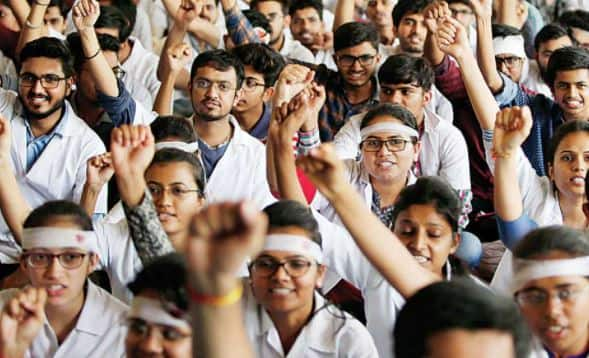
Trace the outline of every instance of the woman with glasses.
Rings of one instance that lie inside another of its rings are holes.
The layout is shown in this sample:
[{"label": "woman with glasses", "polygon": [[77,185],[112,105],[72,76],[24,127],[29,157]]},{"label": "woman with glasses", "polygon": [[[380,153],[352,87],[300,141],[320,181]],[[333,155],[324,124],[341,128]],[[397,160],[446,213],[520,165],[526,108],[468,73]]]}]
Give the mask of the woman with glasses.
[{"label": "woman with glasses", "polygon": [[510,289],[524,317],[535,336],[533,357],[589,357],[589,238],[586,233],[564,226],[552,226],[530,232],[514,249],[514,274],[510,282]]},{"label": "woman with glasses", "polygon": [[269,228],[262,252],[249,263],[251,293],[244,297],[246,328],[258,357],[377,357],[376,347],[365,327],[351,316],[328,303],[317,291],[322,285],[326,269],[317,223],[309,209],[303,205],[293,201],[280,201],[269,206],[264,209],[269,221]]},{"label": "woman with glasses", "polygon": [[[30,357],[120,357],[124,356],[125,317],[127,306],[88,280],[88,276],[99,265],[98,242],[92,230],[91,219],[77,204],[64,201],[51,201],[32,211],[25,220],[22,241],[23,252],[20,258],[20,265],[33,287],[45,290],[47,297],[44,310],[46,319],[24,356]],[[19,290],[11,289],[0,292],[0,301],[2,305],[8,302]]]}]

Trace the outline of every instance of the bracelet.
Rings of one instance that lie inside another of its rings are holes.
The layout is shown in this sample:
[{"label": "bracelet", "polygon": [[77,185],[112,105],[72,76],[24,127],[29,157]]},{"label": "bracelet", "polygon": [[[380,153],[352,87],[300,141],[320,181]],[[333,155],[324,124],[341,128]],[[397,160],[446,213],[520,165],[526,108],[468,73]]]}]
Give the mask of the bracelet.
[{"label": "bracelet", "polygon": [[32,29],[38,29],[42,27],[42,25],[41,24],[37,25],[33,25],[29,20],[26,20],[25,25],[27,28]]},{"label": "bracelet", "polygon": [[98,56],[101,51],[100,47],[95,54],[89,57],[84,57],[85,60],[90,60]]},{"label": "bracelet", "polygon": [[242,296],[243,292],[243,284],[239,283],[230,291],[226,294],[219,296],[208,295],[202,294],[196,292],[189,286],[187,290],[193,303],[215,306],[219,307],[226,306],[234,304],[240,300]]},{"label": "bracelet", "polygon": [[492,157],[493,159],[502,158],[507,159],[511,157],[511,152],[498,152],[494,149],[492,149]]}]

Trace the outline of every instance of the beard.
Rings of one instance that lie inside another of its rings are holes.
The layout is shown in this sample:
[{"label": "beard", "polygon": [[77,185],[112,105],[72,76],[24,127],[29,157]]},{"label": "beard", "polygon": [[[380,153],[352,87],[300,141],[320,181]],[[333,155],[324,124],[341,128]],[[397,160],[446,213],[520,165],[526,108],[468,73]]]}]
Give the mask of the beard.
[{"label": "beard", "polygon": [[65,107],[65,97],[55,103],[55,105],[48,110],[44,112],[35,112],[29,109],[24,101],[19,97],[25,113],[26,118],[34,120],[41,120],[46,118],[50,116],[59,110]]},{"label": "beard", "polygon": [[208,122],[212,122],[221,120],[226,118],[230,114],[228,113],[220,115],[211,115],[206,113],[202,113],[196,110],[195,111],[196,119],[201,120]]}]

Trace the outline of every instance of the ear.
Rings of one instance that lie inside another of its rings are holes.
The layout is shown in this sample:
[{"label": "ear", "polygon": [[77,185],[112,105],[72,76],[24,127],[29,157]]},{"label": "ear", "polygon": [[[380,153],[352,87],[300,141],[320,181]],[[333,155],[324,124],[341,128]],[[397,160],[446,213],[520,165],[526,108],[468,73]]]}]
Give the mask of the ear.
[{"label": "ear", "polygon": [[324,265],[318,265],[317,268],[317,277],[316,281],[315,286],[317,289],[321,288],[323,285],[326,273],[326,266]]},{"label": "ear", "polygon": [[452,244],[449,253],[450,254],[455,254],[458,249],[459,245],[460,247],[461,238],[460,233],[456,233],[453,235]]},{"label": "ear", "polygon": [[74,76],[72,76],[66,80],[66,97],[70,95],[75,89],[75,83],[76,81]]},{"label": "ear", "polygon": [[264,90],[262,98],[263,97],[263,102],[267,102],[273,97],[275,90],[275,88],[273,87],[268,87],[268,88]]},{"label": "ear", "polygon": [[554,176],[554,169],[552,163],[547,163],[547,173],[550,180],[553,180]]},{"label": "ear", "polygon": [[95,271],[99,263],[99,258],[97,254],[93,253],[92,252],[89,256],[89,260],[88,271],[87,273],[88,275]]},{"label": "ear", "polygon": [[423,98],[423,104],[424,108],[427,104],[429,104],[431,100],[433,95],[431,89],[430,90],[424,91]]}]

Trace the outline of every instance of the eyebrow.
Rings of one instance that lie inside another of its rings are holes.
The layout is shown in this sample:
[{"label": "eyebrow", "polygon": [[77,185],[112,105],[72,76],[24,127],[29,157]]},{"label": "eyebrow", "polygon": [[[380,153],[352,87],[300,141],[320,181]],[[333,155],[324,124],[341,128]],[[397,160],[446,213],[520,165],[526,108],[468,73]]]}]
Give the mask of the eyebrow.
[{"label": "eyebrow", "polygon": [[300,255],[298,254],[286,256],[285,258],[281,259],[279,259],[271,255],[267,254],[262,254],[257,258],[269,258],[279,261],[286,259],[299,258],[303,258],[307,259],[308,258],[303,255]]},{"label": "eyebrow", "polygon": [[[188,186],[188,185],[182,182],[173,182],[169,184],[167,186],[178,185]],[[155,181],[149,181],[148,184],[153,184],[161,186],[165,186],[163,184]]]}]

